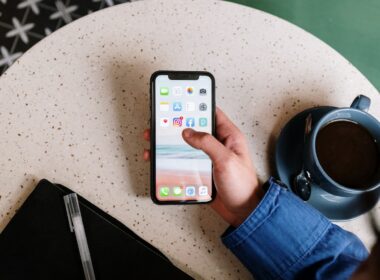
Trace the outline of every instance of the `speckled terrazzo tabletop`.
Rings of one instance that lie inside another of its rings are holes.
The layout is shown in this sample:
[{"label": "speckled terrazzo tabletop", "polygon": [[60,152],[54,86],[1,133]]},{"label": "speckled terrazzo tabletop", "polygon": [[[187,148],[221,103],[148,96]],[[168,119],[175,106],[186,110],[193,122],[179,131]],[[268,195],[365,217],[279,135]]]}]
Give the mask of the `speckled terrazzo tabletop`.
[{"label": "speckled terrazzo tabletop", "polygon": [[[348,106],[357,94],[365,94],[372,98],[371,113],[380,118],[380,98],[374,87],[347,61],[325,44],[306,32],[282,20],[259,11],[227,2],[200,0],[188,1],[168,0],[164,1],[142,1],[118,6],[95,13],[66,26],[40,42],[17,61],[0,79],[0,230],[3,229],[38,181],[43,178],[66,185],[124,223],[142,237],[164,252],[175,264],[195,278],[216,279],[250,278],[250,274],[229,251],[224,248],[219,237],[227,226],[208,206],[157,206],[152,203],[149,196],[149,165],[142,160],[142,149],[148,145],[142,141],[142,131],[148,126],[149,108],[149,79],[152,72],[163,69],[184,70],[207,70],[214,74],[217,86],[216,95],[217,103],[247,135],[260,178],[264,180],[271,174],[270,161],[272,157],[274,140],[281,128],[292,115],[308,107],[318,105]],[[364,216],[349,222],[341,223],[343,227],[356,233],[369,247],[373,241]]]}]

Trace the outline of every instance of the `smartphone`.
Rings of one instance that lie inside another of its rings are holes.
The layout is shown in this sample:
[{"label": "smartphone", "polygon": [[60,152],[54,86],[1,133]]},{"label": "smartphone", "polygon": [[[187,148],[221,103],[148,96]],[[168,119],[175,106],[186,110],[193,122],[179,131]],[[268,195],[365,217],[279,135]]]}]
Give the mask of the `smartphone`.
[{"label": "smartphone", "polygon": [[215,135],[215,81],[213,75],[207,72],[185,71],[157,71],[151,76],[151,196],[153,201],[158,204],[193,204],[208,203],[212,201],[216,195],[213,181],[211,160],[203,151],[193,148],[182,139],[182,131],[186,128],[191,128]]}]

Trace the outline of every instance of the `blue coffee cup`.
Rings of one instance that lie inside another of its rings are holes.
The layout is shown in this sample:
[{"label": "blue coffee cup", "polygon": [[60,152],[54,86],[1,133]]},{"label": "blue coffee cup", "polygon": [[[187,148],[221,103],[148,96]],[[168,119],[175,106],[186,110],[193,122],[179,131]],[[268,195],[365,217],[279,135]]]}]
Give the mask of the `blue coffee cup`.
[{"label": "blue coffee cup", "polygon": [[371,185],[367,187],[358,189],[342,185],[332,179],[322,166],[318,159],[316,144],[318,133],[327,125],[336,121],[349,121],[360,125],[368,131],[380,150],[380,122],[374,117],[367,112],[370,106],[370,99],[360,94],[353,102],[349,108],[337,108],[327,113],[315,123],[312,123],[312,114],[311,117],[311,127],[305,138],[303,173],[305,176],[297,183],[306,186],[311,186],[315,184],[319,186],[329,193],[339,196],[348,197],[372,191],[380,187],[380,174],[375,177]]}]

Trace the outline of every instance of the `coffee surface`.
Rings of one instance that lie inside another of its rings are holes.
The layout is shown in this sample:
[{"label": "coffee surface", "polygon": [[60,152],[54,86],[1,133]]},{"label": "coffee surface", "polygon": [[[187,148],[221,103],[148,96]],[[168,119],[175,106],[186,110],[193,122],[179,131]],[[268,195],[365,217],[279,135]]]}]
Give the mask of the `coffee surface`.
[{"label": "coffee surface", "polygon": [[377,144],[370,133],[365,128],[358,124],[348,121],[341,120],[332,122],[323,127],[318,133],[316,141],[316,150],[318,159],[325,172],[336,182],[346,187],[357,189],[364,189],[370,187],[377,176],[379,171],[379,150]]}]

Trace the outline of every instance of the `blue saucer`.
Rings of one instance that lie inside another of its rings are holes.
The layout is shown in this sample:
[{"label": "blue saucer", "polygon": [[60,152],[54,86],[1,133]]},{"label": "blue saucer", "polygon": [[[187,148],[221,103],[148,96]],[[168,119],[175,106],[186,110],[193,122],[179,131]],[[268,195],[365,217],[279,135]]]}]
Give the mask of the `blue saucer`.
[{"label": "blue saucer", "polygon": [[[295,175],[299,173],[302,167],[303,155],[305,118],[312,112],[313,123],[317,122],[323,115],[330,111],[335,109],[335,107],[329,107],[319,107],[308,109],[298,114],[287,123],[283,129],[277,141],[275,157],[276,167],[276,171],[279,179],[288,186],[292,188],[292,181]],[[371,192],[352,197],[343,197],[334,195],[327,192],[315,184],[313,184],[310,198],[307,202],[322,213],[328,218],[334,221],[339,221],[352,219],[372,209],[376,204],[380,195],[380,190],[379,188]]]}]

